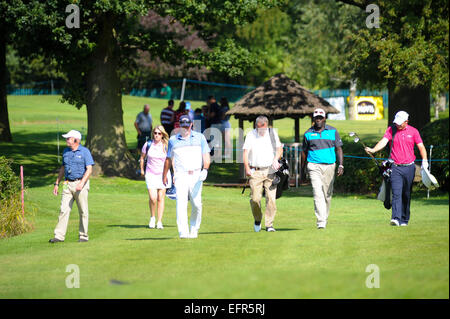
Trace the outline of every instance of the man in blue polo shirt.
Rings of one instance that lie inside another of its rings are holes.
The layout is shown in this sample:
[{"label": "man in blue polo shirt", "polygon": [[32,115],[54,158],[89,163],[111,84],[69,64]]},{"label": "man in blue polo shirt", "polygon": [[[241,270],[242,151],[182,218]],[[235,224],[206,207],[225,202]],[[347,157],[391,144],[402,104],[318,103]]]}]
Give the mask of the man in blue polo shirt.
[{"label": "man in blue polo shirt", "polygon": [[62,157],[63,162],[59,172],[58,176],[54,185],[53,194],[57,196],[60,183],[64,176],[63,188],[61,202],[60,213],[57,225],[54,232],[54,237],[48,241],[51,243],[64,242],[70,215],[74,199],[76,201],[80,215],[79,234],[79,242],[88,242],[88,204],[89,178],[92,172],[92,166],[95,164],[90,152],[86,147],[80,145],[81,137],[81,133],[75,130],[71,130],[67,134],[61,135],[65,138],[68,147],[64,149]]},{"label": "man in blue polo shirt", "polygon": [[312,183],[314,200],[315,213],[317,220],[317,229],[324,229],[327,223],[332,195],[336,164],[336,156],[338,163],[338,176],[342,175],[344,170],[343,161],[342,141],[337,130],[333,127],[326,124],[326,114],[323,109],[319,108],[313,112],[313,126],[305,132],[302,150],[302,167],[303,169],[307,160],[307,169]]},{"label": "man in blue polo shirt", "polygon": [[[201,195],[203,182],[206,178],[210,164],[210,150],[203,134],[196,132],[192,130],[192,122],[188,115],[182,115],[179,120],[180,130],[178,134],[172,136],[169,141],[167,157],[165,162],[163,174],[163,180],[164,184],[168,184],[167,173],[172,164],[174,171],[174,175],[173,179],[176,190],[176,210],[178,231],[180,238],[197,238],[201,222],[202,212],[202,204]],[[189,197],[192,208],[190,223],[191,228],[189,232],[187,211],[188,201]]]}]

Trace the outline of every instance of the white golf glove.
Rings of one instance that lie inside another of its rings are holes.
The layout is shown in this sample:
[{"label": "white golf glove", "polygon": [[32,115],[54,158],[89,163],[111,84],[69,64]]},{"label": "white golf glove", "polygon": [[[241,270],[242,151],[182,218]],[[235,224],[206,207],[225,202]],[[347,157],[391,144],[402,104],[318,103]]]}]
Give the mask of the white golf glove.
[{"label": "white golf glove", "polygon": [[206,169],[202,169],[202,171],[201,171],[199,176],[199,180],[203,182],[205,180],[206,180],[208,172],[208,170]]},{"label": "white golf glove", "polygon": [[425,170],[428,170],[429,166],[428,161],[426,160],[422,160],[422,163],[421,168]]}]

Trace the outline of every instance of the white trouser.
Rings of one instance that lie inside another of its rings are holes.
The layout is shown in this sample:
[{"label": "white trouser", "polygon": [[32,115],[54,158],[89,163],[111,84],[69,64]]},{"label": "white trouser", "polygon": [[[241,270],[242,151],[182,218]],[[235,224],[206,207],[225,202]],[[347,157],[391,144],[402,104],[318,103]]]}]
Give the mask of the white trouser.
[{"label": "white trouser", "polygon": [[188,196],[191,203],[192,208],[190,222],[191,232],[198,232],[201,223],[202,211],[202,206],[201,195],[203,182],[198,179],[201,171],[200,169],[189,174],[188,172],[176,172],[174,176],[174,182],[176,189],[176,210],[178,231],[181,238],[189,236],[188,217],[187,211],[188,203]]}]

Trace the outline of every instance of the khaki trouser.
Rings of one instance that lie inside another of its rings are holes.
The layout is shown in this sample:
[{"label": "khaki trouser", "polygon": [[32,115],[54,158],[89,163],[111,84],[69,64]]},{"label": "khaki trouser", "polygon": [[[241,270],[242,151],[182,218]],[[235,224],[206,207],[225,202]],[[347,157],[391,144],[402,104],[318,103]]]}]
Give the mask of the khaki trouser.
[{"label": "khaki trouser", "polygon": [[265,227],[273,227],[273,223],[276,212],[276,187],[271,188],[274,177],[275,174],[269,174],[269,168],[265,168],[267,169],[254,171],[252,175],[249,179],[249,184],[251,191],[251,197],[250,202],[253,215],[255,221],[260,222],[262,219],[261,205],[262,193],[264,187],[266,200],[265,223]]},{"label": "khaki trouser", "polygon": [[310,177],[313,190],[315,213],[317,220],[317,227],[325,227],[328,219],[331,201],[333,190],[333,186],[335,174],[335,170],[336,164],[325,164],[307,163],[307,169]]},{"label": "khaki trouser", "polygon": [[84,186],[82,190],[77,192],[75,189],[77,185],[80,181],[76,181],[72,182],[65,181],[63,185],[62,197],[61,202],[60,213],[57,225],[54,232],[56,238],[61,240],[65,239],[70,214],[74,200],[76,201],[78,207],[79,215],[79,238],[88,240],[88,201],[89,183],[89,179]]}]

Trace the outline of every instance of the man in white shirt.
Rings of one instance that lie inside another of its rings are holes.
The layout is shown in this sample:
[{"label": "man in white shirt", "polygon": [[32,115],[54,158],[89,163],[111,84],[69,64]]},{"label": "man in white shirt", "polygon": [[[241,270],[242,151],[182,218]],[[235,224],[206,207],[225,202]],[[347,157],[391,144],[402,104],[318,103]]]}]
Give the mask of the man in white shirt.
[{"label": "man in white shirt", "polygon": [[251,191],[251,197],[250,202],[254,220],[254,231],[258,233],[261,229],[261,222],[262,218],[261,205],[262,192],[264,187],[266,199],[265,224],[266,231],[274,232],[273,222],[276,212],[276,187],[272,185],[276,172],[279,167],[278,161],[281,157],[283,153],[283,149],[277,133],[272,128],[268,129],[268,119],[264,116],[259,116],[256,120],[256,129],[249,132],[246,136],[243,148],[243,159],[246,175],[249,179],[249,184]]},{"label": "man in white shirt", "polygon": [[[180,128],[179,133],[172,135],[169,141],[167,156],[164,167],[163,176],[163,181],[166,186],[168,182],[167,174],[170,168],[173,164],[174,172],[174,176],[173,180],[176,188],[176,207],[177,225],[180,238],[197,238],[202,218],[202,188],[203,182],[206,178],[210,164],[210,150],[203,134],[196,132],[192,130],[192,122],[188,115],[182,115],[179,120]],[[189,230],[187,209],[188,205],[188,197],[192,207],[190,223],[191,229]]]}]

